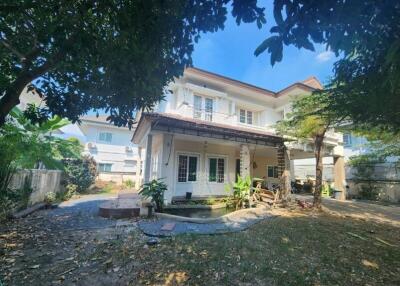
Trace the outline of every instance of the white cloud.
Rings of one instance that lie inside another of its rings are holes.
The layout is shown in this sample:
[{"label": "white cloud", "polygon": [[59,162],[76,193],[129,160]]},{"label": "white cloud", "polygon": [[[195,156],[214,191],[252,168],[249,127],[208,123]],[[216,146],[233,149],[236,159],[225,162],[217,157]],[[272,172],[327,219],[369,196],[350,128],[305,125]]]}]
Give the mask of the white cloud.
[{"label": "white cloud", "polygon": [[330,60],[334,57],[334,53],[333,52],[328,50],[329,51],[320,52],[316,57],[317,62],[326,62]]}]

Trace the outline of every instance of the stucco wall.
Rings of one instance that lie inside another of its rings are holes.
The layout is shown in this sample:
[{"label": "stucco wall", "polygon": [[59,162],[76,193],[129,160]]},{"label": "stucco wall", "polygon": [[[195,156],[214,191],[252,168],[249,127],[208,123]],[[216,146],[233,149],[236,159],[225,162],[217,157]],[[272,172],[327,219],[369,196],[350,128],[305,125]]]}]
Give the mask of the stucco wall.
[{"label": "stucco wall", "polygon": [[19,170],[13,177],[9,188],[16,189],[22,189],[26,181],[28,185],[33,191],[30,197],[30,204],[34,204],[43,201],[47,193],[52,192],[56,193],[61,191],[61,185],[62,171],[56,170],[38,170],[36,169],[32,170]]}]

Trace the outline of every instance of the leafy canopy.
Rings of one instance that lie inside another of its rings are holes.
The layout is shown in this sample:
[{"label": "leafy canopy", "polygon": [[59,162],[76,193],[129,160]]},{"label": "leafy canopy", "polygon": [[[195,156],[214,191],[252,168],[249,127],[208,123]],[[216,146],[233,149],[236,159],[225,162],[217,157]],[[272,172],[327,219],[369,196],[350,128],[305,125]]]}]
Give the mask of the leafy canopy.
[{"label": "leafy canopy", "polygon": [[256,49],[255,54],[259,55],[266,51],[270,53],[271,64],[281,61],[283,56],[283,45],[290,45],[314,51],[314,43],[322,44],[341,58],[334,64],[334,76],[329,87],[332,98],[330,102],[330,107],[351,119],[355,125],[368,123],[372,126],[378,126],[382,129],[400,132],[400,53],[400,2],[391,0],[368,0],[364,1],[332,0],[317,1],[301,0],[274,0],[274,12],[276,24],[270,31],[273,35],[268,38]]},{"label": "leafy canopy", "polygon": [[11,163],[14,167],[25,168],[33,168],[37,167],[39,163],[43,163],[47,169],[62,169],[63,166],[60,160],[64,158],[79,158],[82,151],[82,147],[80,143],[77,139],[73,138],[67,140],[52,136],[50,133],[70,123],[57,115],[48,120],[41,123],[33,123],[28,119],[24,115],[18,108],[14,108],[11,113],[11,119],[0,130],[0,162],[3,166]]},{"label": "leafy canopy", "polygon": [[44,97],[50,113],[75,121],[83,114],[92,109],[103,109],[110,114],[109,119],[116,125],[130,125],[135,111],[142,108],[149,108],[162,99],[163,89],[167,83],[182,73],[185,66],[192,65],[191,56],[194,44],[203,32],[213,32],[223,28],[227,13],[227,5],[232,3],[232,14],[238,23],[256,21],[259,28],[265,22],[264,9],[257,7],[257,1],[231,0],[202,1],[196,0],[126,0],[94,1],[80,0],[76,1],[54,0],[13,0],[15,1],[0,3],[0,96],[0,125],[12,107],[18,104],[18,98],[24,86],[31,83]]}]

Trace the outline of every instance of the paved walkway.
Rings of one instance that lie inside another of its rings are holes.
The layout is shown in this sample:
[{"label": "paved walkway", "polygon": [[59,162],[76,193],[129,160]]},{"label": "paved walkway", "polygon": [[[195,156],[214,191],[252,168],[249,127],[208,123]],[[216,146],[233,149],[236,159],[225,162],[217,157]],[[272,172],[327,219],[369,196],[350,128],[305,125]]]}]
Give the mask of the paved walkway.
[{"label": "paved walkway", "polygon": [[[233,212],[218,219],[213,220],[209,223],[198,223],[179,221],[172,219],[161,219],[153,221],[140,221],[138,224],[143,233],[150,236],[156,236],[160,237],[173,236],[181,234],[216,234],[236,232],[244,230],[261,221],[268,218],[270,219],[274,217],[269,210],[269,208],[259,207],[261,208],[257,208],[244,210]],[[171,228],[169,231],[164,228]]]},{"label": "paved walkway", "polygon": [[49,210],[42,210],[34,213],[26,218],[28,220],[35,220],[38,224],[42,224],[47,228],[59,230],[74,230],[83,229],[81,230],[90,229],[112,227],[116,225],[116,220],[112,220],[100,217],[98,214],[100,204],[117,198],[117,194],[100,194],[98,195],[85,195],[79,198],[60,203],[57,208]]}]

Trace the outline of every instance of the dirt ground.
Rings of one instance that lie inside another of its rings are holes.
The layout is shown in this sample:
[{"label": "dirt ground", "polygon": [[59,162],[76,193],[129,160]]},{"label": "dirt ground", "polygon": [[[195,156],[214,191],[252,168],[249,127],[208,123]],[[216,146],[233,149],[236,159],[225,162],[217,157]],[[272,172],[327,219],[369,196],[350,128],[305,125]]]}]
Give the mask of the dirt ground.
[{"label": "dirt ground", "polygon": [[356,203],[354,208],[339,203],[335,209],[334,202],[323,203],[333,212],[340,212],[340,216],[325,213],[316,213],[296,208],[272,210],[279,216],[275,219],[262,222],[243,232],[223,235],[181,235],[176,237],[160,239],[157,245],[149,246],[145,243],[150,239],[140,232],[135,220],[108,220],[97,217],[96,212],[99,203],[110,198],[106,196],[91,196],[70,202],[58,209],[40,211],[28,217],[0,225],[0,281],[5,285],[353,285],[400,285],[400,229],[397,218],[399,207],[392,209],[387,207],[376,209],[376,205],[360,205]]}]

